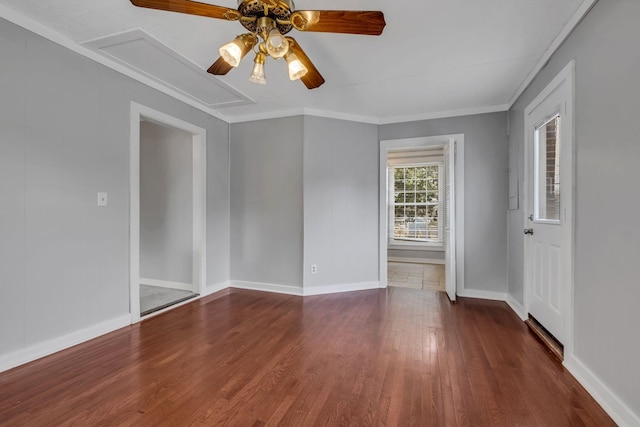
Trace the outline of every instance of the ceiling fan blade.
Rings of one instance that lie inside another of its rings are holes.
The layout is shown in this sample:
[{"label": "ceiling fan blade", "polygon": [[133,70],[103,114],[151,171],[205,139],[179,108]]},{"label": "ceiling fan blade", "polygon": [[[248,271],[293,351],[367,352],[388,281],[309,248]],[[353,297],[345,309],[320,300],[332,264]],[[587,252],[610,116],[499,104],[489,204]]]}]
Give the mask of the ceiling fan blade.
[{"label": "ceiling fan blade", "polygon": [[305,10],[293,12],[290,19],[294,27],[300,31],[321,32],[373,35],[380,35],[386,24],[383,12],[379,11],[351,11],[329,10]]},{"label": "ceiling fan blade", "polygon": [[219,57],[211,66],[207,71],[207,72],[212,74],[215,75],[226,75],[233,67],[233,66],[229,64],[221,57]]},{"label": "ceiling fan blade", "polygon": [[318,87],[325,83],[324,79],[317,69],[308,57],[297,41],[291,37],[285,37],[289,42],[289,48],[305,66],[309,71],[300,79],[308,89],[313,89]]},{"label": "ceiling fan blade", "polygon": [[239,14],[236,10],[225,7],[208,4],[187,0],[130,0],[133,5],[140,7],[196,15],[214,18],[233,20]]}]

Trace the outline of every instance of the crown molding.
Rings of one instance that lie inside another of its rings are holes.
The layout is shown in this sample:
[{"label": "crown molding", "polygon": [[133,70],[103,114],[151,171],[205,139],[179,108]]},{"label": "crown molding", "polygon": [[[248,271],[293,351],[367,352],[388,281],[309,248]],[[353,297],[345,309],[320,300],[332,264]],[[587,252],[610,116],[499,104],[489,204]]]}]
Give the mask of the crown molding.
[{"label": "crown molding", "polygon": [[4,19],[35,34],[91,60],[120,73],[176,99],[205,113],[217,118],[228,123],[229,119],[226,115],[203,104],[185,95],[178,91],[160,83],[96,52],[34,20],[11,9],[4,5],[0,4],[0,18]]},{"label": "crown molding", "polygon": [[358,115],[354,114],[337,112],[308,108],[304,108],[305,115],[310,116],[333,119],[349,121],[379,125],[381,121],[380,119],[374,117]]},{"label": "crown molding", "polygon": [[337,112],[316,109],[304,108],[294,108],[296,109],[277,110],[245,115],[227,116],[229,123],[237,123],[289,117],[296,116],[309,116],[327,118],[363,123],[376,124],[376,125],[380,124],[380,120],[373,117]]},{"label": "crown molding", "polygon": [[429,113],[401,116],[397,116],[386,118],[380,118],[337,112],[307,108],[299,108],[287,110],[279,110],[253,114],[243,115],[227,116],[230,124],[297,116],[307,116],[318,117],[349,121],[379,125],[410,122],[415,121],[428,120],[457,117],[498,112],[504,112],[508,111],[508,104],[500,104],[498,105],[486,106]]},{"label": "crown molding", "polygon": [[295,109],[290,109],[270,111],[241,115],[227,115],[228,123],[232,124],[236,123],[240,123],[254,121],[282,118],[298,116],[305,115],[305,108],[293,108]]},{"label": "crown molding", "polygon": [[565,25],[560,33],[553,41],[549,47],[533,69],[514,94],[507,105],[509,110],[531,83],[538,74],[544,67],[553,55],[570,35],[577,26],[595,5],[598,0],[584,0],[583,2],[571,18]]},{"label": "crown molding", "polygon": [[380,119],[378,124],[386,124],[403,123],[417,121],[456,117],[499,112],[506,112],[509,108],[508,104],[500,104],[496,105],[484,106],[452,110],[430,113],[390,117],[382,119]]}]

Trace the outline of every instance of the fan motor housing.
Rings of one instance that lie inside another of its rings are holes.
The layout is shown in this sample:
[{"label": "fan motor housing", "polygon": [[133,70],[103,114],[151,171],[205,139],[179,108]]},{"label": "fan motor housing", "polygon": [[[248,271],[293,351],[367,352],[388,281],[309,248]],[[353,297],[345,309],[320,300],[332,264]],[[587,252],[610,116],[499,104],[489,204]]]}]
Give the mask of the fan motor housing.
[{"label": "fan motor housing", "polygon": [[[250,18],[258,18],[268,16],[274,20],[277,28],[281,34],[285,34],[291,31],[292,25],[289,23],[291,14],[294,9],[294,5],[293,0],[238,0],[238,10],[243,17]],[[257,30],[257,19],[246,20],[240,19],[241,24],[248,30],[255,33]],[[264,14],[266,9],[269,14]],[[288,23],[281,23],[285,21]]]}]

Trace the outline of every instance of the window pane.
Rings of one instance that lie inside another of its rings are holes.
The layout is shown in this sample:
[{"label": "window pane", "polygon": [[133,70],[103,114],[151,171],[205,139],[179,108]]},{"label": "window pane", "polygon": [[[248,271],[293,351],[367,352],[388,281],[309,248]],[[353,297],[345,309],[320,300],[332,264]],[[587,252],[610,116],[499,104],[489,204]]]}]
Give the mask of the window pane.
[{"label": "window pane", "polygon": [[427,237],[430,239],[440,240],[439,232],[438,221],[438,205],[434,206],[427,206],[427,215],[429,220],[428,227]]},{"label": "window pane", "polygon": [[414,218],[416,213],[416,211],[415,206],[406,206],[405,211],[405,216],[408,218]]},{"label": "window pane", "polygon": [[438,193],[436,192],[431,191],[427,193],[427,201],[430,203],[437,203],[438,201]]},{"label": "window pane", "polygon": [[404,197],[405,193],[403,192],[396,192],[394,197],[395,203],[396,204],[403,204],[404,202]]},{"label": "window pane", "polygon": [[416,217],[418,217],[426,220],[427,218],[427,206],[425,205],[416,205]]},{"label": "window pane", "polygon": [[406,171],[405,180],[405,184],[406,190],[414,190],[415,188],[415,174],[416,168],[407,168]]},{"label": "window pane", "polygon": [[535,218],[542,220],[560,221],[560,117],[557,116],[535,130],[535,160],[536,178],[534,181],[535,209]]},{"label": "window pane", "polygon": [[415,176],[417,180],[424,180],[426,179],[427,171],[426,173],[427,168],[425,167],[417,167],[416,170],[416,174]]},{"label": "window pane", "polygon": [[427,190],[433,191],[437,191],[438,189],[438,167],[436,166],[430,166],[427,171]]},{"label": "window pane", "polygon": [[402,168],[397,168],[395,169],[394,170],[394,189],[397,190],[404,190],[404,169]]},{"label": "window pane", "polygon": [[427,197],[426,193],[422,192],[420,193],[416,193],[415,199],[416,201],[416,203],[424,203],[427,201]]},{"label": "window pane", "polygon": [[439,230],[437,217],[429,222],[428,227],[427,237],[430,239],[439,240]]},{"label": "window pane", "polygon": [[405,179],[415,179],[416,173],[416,168],[414,167],[409,167],[411,168],[406,168],[406,172]]},{"label": "window pane", "polygon": [[401,238],[405,236],[404,229],[404,206],[396,206],[394,209],[394,218],[395,216],[394,225],[393,238]]},{"label": "window pane", "polygon": [[417,179],[416,182],[415,186],[416,190],[423,191],[426,189],[426,179]]},{"label": "window pane", "polygon": [[415,193],[411,192],[407,192],[405,198],[405,203],[415,203]]}]

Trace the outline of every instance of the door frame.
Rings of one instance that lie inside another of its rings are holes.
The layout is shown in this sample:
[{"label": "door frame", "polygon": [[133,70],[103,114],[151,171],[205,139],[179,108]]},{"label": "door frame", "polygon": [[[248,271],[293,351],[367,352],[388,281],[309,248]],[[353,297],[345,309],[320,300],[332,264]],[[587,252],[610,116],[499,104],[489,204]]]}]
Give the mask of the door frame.
[{"label": "door frame", "polygon": [[[559,88],[565,84],[568,91],[567,98],[564,99],[565,105],[565,116],[561,122],[561,126],[569,126],[571,136],[567,142],[562,141],[563,147],[569,144],[569,149],[564,148],[563,153],[569,152],[571,169],[569,175],[572,181],[570,186],[571,192],[568,202],[569,214],[565,216],[569,229],[569,235],[562,244],[568,252],[563,268],[568,269],[568,283],[564,293],[562,310],[565,314],[564,325],[565,342],[563,342],[564,348],[564,361],[569,360],[573,354],[574,348],[574,265],[575,243],[575,139],[575,60],[571,60],[525,109],[524,114],[525,121],[524,132],[524,170],[523,193],[523,224],[528,225],[528,216],[534,210],[529,201],[530,193],[529,175],[532,171],[532,160],[530,156],[534,142],[534,128],[536,124],[531,116],[538,106],[543,102]],[[524,256],[523,283],[523,303],[525,311],[528,315],[530,306],[529,295],[531,291],[531,267],[528,255],[529,250],[526,237],[523,241]]]},{"label": "door frame", "polygon": [[187,122],[135,102],[131,102],[130,111],[130,236],[129,250],[130,290],[130,304],[131,324],[141,321],[140,310],[140,168],[140,123],[142,119],[182,130],[192,135],[193,183],[193,264],[192,278],[193,292],[203,296],[206,288],[206,130]]},{"label": "door frame", "polygon": [[428,147],[442,145],[448,145],[451,153],[454,153],[455,175],[455,187],[454,191],[455,203],[455,234],[456,280],[456,293],[464,292],[464,134],[451,134],[445,135],[389,140],[380,140],[379,187],[379,278],[380,288],[386,288],[388,279],[387,273],[388,247],[388,202],[387,197],[388,175],[387,171],[388,165],[388,154],[390,150],[420,147]]}]

